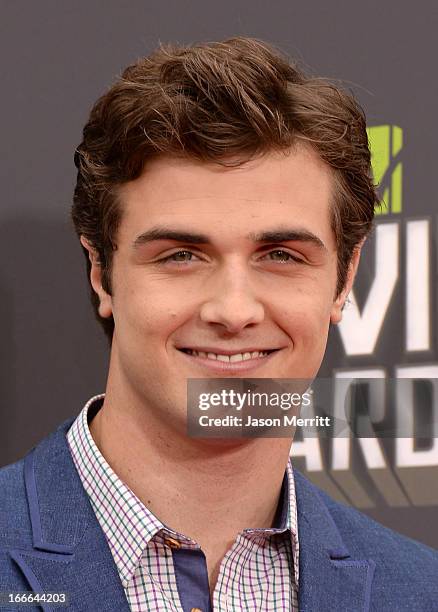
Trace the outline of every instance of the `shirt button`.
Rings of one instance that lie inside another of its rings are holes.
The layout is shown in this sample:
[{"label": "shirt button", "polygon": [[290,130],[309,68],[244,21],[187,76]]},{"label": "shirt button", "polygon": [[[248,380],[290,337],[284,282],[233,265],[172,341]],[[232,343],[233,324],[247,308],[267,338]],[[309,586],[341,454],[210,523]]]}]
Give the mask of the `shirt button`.
[{"label": "shirt button", "polygon": [[181,543],[175,539],[168,537],[167,536],[164,540],[164,543],[168,545],[168,546],[172,548],[177,549],[181,548]]}]

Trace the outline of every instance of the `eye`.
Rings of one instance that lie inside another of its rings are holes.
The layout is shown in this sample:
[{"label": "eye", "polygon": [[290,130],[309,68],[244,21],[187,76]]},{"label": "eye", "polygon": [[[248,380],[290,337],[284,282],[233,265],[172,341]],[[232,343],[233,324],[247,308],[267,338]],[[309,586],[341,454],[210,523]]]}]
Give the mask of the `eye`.
[{"label": "eye", "polygon": [[158,263],[164,263],[168,262],[183,263],[193,261],[193,258],[197,256],[190,251],[186,250],[180,250],[170,254],[170,255],[159,260]]},{"label": "eye", "polygon": [[303,260],[295,256],[291,253],[285,250],[281,249],[278,249],[271,251],[264,256],[274,261],[282,263],[294,262],[299,263],[303,263]]}]

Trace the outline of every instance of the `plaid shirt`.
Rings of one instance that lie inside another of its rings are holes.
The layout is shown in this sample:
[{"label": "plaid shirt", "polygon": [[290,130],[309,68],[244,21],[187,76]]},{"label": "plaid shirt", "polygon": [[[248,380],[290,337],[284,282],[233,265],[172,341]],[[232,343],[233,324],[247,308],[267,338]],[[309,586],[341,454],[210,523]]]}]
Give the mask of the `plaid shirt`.
[{"label": "plaid shirt", "polygon": [[290,460],[287,466],[283,489],[286,493],[282,510],[284,524],[280,528],[262,529],[246,529],[240,533],[222,561],[212,603],[210,599],[205,558],[198,544],[192,539],[165,526],[116,475],[96,446],[88,426],[88,410],[94,416],[103,403],[103,394],[90,399],[70,428],[67,437],[74,463],[100,525],[106,537],[131,609],[135,612],[155,611],[178,612],[192,609],[207,612],[211,608],[216,612],[235,612],[245,610],[269,612],[298,611],[298,541],[294,478]]}]

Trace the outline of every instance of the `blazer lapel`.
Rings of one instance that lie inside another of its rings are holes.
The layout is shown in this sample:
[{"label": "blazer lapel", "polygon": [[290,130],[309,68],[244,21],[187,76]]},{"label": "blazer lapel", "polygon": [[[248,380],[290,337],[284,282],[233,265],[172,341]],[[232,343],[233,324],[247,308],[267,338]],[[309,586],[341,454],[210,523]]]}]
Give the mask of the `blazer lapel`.
[{"label": "blazer lapel", "polygon": [[323,612],[342,611],[369,612],[372,582],[375,566],[374,560],[352,559],[328,510],[315,487],[294,469],[297,498],[298,530],[300,553],[299,608],[301,612]]},{"label": "blazer lapel", "polygon": [[[69,610],[89,612],[90,610],[126,612],[130,610],[112,555],[72,460],[65,436],[72,421],[70,420],[33,450],[25,459],[25,480],[32,530],[33,546],[11,549],[9,553],[23,573],[33,591],[44,592],[66,593],[69,600]],[[43,611],[47,612],[53,608],[50,604],[39,604]]]}]

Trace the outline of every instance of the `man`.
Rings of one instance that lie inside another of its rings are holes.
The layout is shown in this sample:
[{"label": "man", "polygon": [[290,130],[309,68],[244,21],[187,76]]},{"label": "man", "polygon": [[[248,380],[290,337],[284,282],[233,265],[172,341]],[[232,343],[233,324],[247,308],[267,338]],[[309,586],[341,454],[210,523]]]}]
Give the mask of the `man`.
[{"label": "man", "polygon": [[[359,262],[361,246],[370,229],[376,200],[363,113],[351,97],[324,81],[305,76],[269,46],[251,39],[237,38],[220,43],[162,49],[132,65],[94,107],[75,156],[78,174],[72,217],[86,256],[95,311],[112,344],[106,394],[90,400],[76,419],[66,422],[22,461],[1,470],[0,591],[66,592],[70,610],[221,610],[337,610],[438,610],[438,554],[431,549],[398,535],[351,509],[337,504],[292,469],[289,459],[291,438],[193,439],[186,434],[188,378],[314,378],[323,359],[329,326],[338,323]],[[53,609],[46,599],[39,608]]]}]

